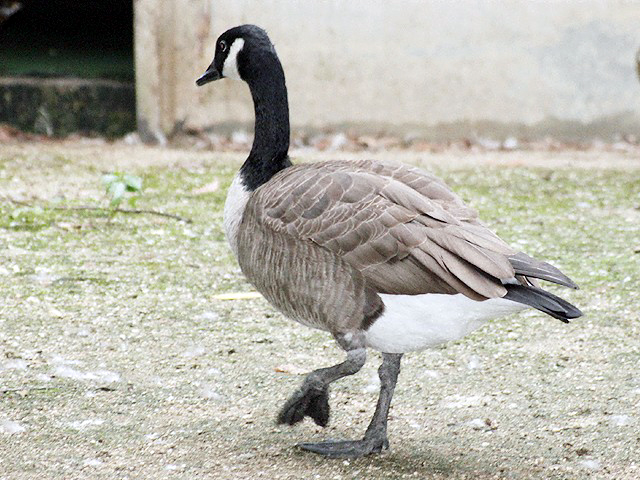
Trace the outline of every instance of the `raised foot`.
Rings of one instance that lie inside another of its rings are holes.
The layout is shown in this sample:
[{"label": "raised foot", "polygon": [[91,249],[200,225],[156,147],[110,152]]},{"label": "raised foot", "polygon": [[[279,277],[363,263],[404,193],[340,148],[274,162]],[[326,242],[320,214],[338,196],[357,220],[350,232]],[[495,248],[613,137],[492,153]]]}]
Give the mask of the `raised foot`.
[{"label": "raised foot", "polygon": [[351,441],[328,441],[316,443],[302,443],[297,445],[297,448],[333,458],[355,458],[367,455],[378,453],[389,448],[388,439],[384,438],[374,438]]},{"label": "raised foot", "polygon": [[284,405],[279,414],[277,420],[278,424],[284,424],[293,425],[298,422],[302,421],[305,416],[309,416],[318,425],[324,427],[328,424],[330,409],[328,399],[328,388],[321,389],[309,388],[304,388],[295,392]]}]

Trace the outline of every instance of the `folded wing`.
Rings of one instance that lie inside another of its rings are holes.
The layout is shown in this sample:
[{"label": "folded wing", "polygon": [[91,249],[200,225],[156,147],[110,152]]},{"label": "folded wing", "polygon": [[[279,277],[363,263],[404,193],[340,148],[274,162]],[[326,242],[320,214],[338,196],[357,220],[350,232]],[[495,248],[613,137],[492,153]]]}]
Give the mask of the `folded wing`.
[{"label": "folded wing", "polygon": [[460,293],[477,300],[504,296],[507,292],[503,282],[514,278],[517,272],[510,258],[518,258],[516,252],[478,221],[476,212],[467,206],[440,180],[418,169],[400,165],[383,164],[372,161],[354,162],[325,162],[321,164],[300,165],[287,169],[255,192],[245,214],[263,221],[273,232],[312,242],[332,252],[362,273],[369,284],[379,293],[405,294],[440,293]]}]

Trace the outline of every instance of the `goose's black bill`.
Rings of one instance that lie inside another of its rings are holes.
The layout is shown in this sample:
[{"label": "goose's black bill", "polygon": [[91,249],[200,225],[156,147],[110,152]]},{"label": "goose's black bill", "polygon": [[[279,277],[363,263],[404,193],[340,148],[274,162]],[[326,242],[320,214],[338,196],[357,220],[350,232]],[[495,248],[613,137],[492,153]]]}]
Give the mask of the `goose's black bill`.
[{"label": "goose's black bill", "polygon": [[206,84],[219,79],[222,78],[220,74],[214,67],[208,69],[205,73],[196,80],[196,86],[202,86]]}]

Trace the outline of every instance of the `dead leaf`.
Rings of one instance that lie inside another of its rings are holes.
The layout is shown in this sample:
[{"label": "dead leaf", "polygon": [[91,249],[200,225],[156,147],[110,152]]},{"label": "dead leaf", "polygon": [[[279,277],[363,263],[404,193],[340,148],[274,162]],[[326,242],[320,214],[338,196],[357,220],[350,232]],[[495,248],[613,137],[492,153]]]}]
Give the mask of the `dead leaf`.
[{"label": "dead leaf", "polygon": [[65,316],[64,315],[61,311],[54,307],[50,307],[48,310],[48,312],[51,317],[58,318],[62,318]]},{"label": "dead leaf", "polygon": [[194,195],[200,195],[212,193],[216,192],[219,189],[220,183],[218,179],[214,179],[213,181],[203,186],[193,190],[191,193]]},{"label": "dead leaf", "polygon": [[74,231],[81,230],[83,225],[79,224],[70,222],[57,222],[56,225],[59,228],[66,231]]},{"label": "dead leaf", "polygon": [[224,300],[242,300],[260,298],[263,296],[257,292],[231,292],[228,293],[213,295],[213,299]]},{"label": "dead leaf", "polygon": [[308,373],[308,371],[306,370],[291,364],[285,364],[278,366],[274,367],[274,371],[280,373],[291,374],[296,375],[300,375]]}]

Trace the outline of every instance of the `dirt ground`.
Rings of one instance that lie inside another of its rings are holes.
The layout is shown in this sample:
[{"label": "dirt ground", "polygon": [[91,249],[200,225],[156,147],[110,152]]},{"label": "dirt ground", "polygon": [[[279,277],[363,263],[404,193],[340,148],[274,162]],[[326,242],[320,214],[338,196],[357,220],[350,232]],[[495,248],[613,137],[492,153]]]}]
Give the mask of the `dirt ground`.
[{"label": "dirt ground", "polygon": [[[285,319],[260,298],[223,299],[220,295],[250,292],[224,240],[221,222],[225,191],[244,155],[81,141],[73,143],[17,143],[0,147],[0,479],[260,479],[640,479],[640,156],[637,151],[594,150],[588,151],[437,152],[382,152],[374,156],[419,164],[436,172],[477,209],[485,221],[510,243],[565,270],[582,288],[577,291],[551,288],[583,309],[586,316],[567,325],[533,311],[495,321],[462,340],[437,349],[405,355],[388,426],[391,450],[381,455],[354,460],[330,460],[294,449],[296,442],[361,437],[372,414],[377,396],[376,369],[381,358],[373,352],[361,373],[337,382],[331,392],[332,419],[325,430],[307,421],[293,428],[275,425],[277,410],[310,370],[342,361],[343,355],[328,336]],[[189,223],[149,214],[116,214],[77,207],[108,206],[99,177],[117,171],[140,175],[145,183],[135,208],[162,210],[193,220]],[[299,151],[296,160],[322,159],[329,154]],[[371,155],[333,153],[345,158]]]}]

